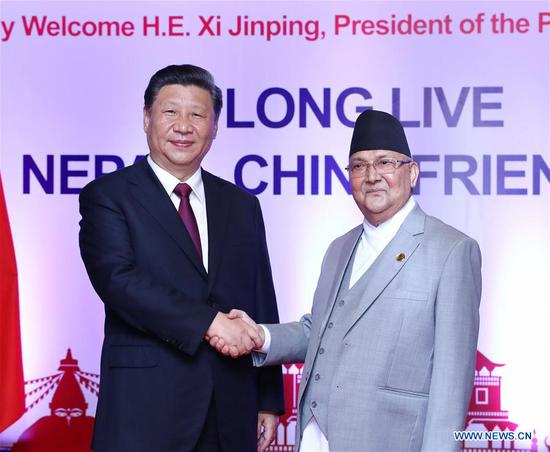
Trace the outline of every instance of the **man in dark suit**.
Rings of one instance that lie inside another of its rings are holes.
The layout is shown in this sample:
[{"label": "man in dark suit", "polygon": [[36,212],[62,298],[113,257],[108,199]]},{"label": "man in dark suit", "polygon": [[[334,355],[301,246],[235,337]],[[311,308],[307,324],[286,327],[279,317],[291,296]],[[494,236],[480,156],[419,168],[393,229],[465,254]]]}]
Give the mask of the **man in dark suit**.
[{"label": "man in dark suit", "polygon": [[229,320],[225,313],[236,307],[246,311],[259,323],[277,323],[278,316],[261,211],[258,200],[230,183],[202,170],[200,166],[216,135],[223,98],[210,73],[196,66],[182,65],[162,68],[151,79],[145,92],[144,127],[150,152],[147,158],[88,184],[80,194],[80,249],[90,280],[105,306],[105,334],[101,362],[101,380],[93,443],[94,451],[251,451],[266,448],[274,437],[278,415],[283,411],[282,376],[279,368],[254,369],[249,355],[233,360],[219,354],[204,339],[219,337],[232,346],[235,355],[249,352],[260,340],[257,331],[239,319]]}]

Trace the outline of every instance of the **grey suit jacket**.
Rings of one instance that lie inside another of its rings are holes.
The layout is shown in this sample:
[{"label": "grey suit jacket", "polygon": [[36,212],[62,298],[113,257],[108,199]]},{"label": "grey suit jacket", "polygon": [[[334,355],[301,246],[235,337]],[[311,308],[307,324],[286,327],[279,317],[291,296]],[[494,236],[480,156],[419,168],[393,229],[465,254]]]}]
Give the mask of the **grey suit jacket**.
[{"label": "grey suit jacket", "polygon": [[[453,430],[463,430],[465,416],[472,390],[479,324],[479,306],[481,294],[481,257],[479,247],[474,240],[437,219],[426,215],[418,205],[407,217],[396,235],[364,275],[369,281],[356,310],[337,326],[338,354],[331,357],[335,369],[331,389],[327,391],[329,443],[332,452],[369,451],[438,451],[458,450],[461,444],[453,440]],[[331,243],[324,258],[311,312],[297,322],[267,326],[273,338],[268,355],[257,355],[253,358],[258,366],[305,361],[299,397],[301,402],[310,382],[310,373],[344,272],[363,227],[358,226]],[[304,427],[298,418],[296,445],[300,440]],[[403,252],[405,259],[396,259]]]}]

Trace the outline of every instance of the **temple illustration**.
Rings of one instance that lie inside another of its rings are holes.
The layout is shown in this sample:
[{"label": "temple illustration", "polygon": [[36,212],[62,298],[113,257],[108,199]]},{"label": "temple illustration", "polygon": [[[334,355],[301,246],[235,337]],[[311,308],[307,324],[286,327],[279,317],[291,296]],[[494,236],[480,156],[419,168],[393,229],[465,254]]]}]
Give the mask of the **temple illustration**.
[{"label": "temple illustration", "polygon": [[[505,365],[492,362],[478,350],[477,355],[474,385],[466,420],[465,430],[471,430],[475,424],[482,426],[482,431],[495,432],[515,432],[518,425],[508,419],[508,411],[502,410],[501,405],[501,377],[493,374],[494,369]],[[489,440],[463,443],[462,452],[474,452],[490,450],[525,452],[537,452],[537,438],[534,434],[529,449],[515,448],[515,440],[503,441],[494,441]]]},{"label": "temple illustration", "polygon": [[295,444],[295,434],[297,419],[297,414],[299,387],[301,381],[303,364],[286,364],[282,366],[283,372],[283,379],[285,403],[285,415],[280,417],[280,422],[275,440],[267,450],[271,452],[293,452]]},{"label": "temple illustration", "polygon": [[94,421],[94,417],[87,415],[88,406],[81,387],[84,387],[94,395],[98,395],[98,383],[99,375],[81,371],[78,365],[78,361],[73,358],[69,348],[65,358],[60,361],[59,373],[26,382],[25,386],[29,388],[26,397],[27,402],[33,400],[26,408],[27,412],[44,400],[49,393],[53,392],[53,397],[49,404],[50,414],[39,419],[25,431],[21,435],[12,448],[12,452],[89,452],[91,448],[91,443]]},{"label": "temple illustration", "polygon": [[[21,434],[17,442],[13,445],[12,452],[90,452],[90,448],[94,422],[94,417],[87,414],[88,406],[83,389],[94,397],[98,396],[99,374],[81,371],[77,360],[73,358],[71,350],[68,348],[65,358],[61,359],[57,373],[25,382],[27,406],[27,412],[46,401],[49,395],[53,393],[49,404],[50,414],[39,419]],[[509,420],[508,411],[501,408],[501,377],[493,374],[496,369],[505,365],[493,362],[478,351],[477,356],[474,386],[464,429],[470,431],[505,432],[515,432],[519,425]],[[269,452],[293,452],[295,447],[295,435],[297,420],[299,387],[302,376],[303,364],[287,364],[282,366],[283,372],[285,403],[285,415],[281,417],[275,441],[269,448]],[[542,450],[550,451],[549,437],[540,442],[533,433],[530,448],[519,448],[514,440],[498,441],[493,440],[462,442],[462,452],[484,452],[490,450],[497,450],[501,452],[536,452]]]}]

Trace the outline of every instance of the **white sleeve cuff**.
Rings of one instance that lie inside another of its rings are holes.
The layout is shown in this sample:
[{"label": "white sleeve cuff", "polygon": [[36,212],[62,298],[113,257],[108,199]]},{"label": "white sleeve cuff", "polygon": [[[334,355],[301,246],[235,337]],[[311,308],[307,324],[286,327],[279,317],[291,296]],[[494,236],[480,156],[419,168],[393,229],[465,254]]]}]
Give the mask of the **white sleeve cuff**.
[{"label": "white sleeve cuff", "polygon": [[253,350],[251,356],[252,354],[252,359],[254,367],[262,367],[265,361],[266,361],[266,357],[269,351],[271,343],[271,335],[268,329],[264,325],[260,324],[258,325],[263,329],[264,333],[264,343],[262,347],[258,350]]},{"label": "white sleeve cuff", "polygon": [[255,350],[256,352],[266,354],[269,352],[271,343],[271,335],[269,331],[264,325],[260,324],[259,326],[263,329],[265,338],[263,345],[259,350]]}]

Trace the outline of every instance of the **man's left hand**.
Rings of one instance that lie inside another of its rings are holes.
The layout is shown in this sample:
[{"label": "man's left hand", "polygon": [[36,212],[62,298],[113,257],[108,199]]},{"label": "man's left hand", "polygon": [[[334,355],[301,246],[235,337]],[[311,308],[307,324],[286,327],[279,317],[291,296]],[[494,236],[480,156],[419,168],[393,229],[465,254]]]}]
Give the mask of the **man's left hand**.
[{"label": "man's left hand", "polygon": [[258,414],[257,432],[258,444],[258,452],[264,452],[273,441],[275,437],[279,421],[279,417],[275,414],[271,412],[261,411]]}]

